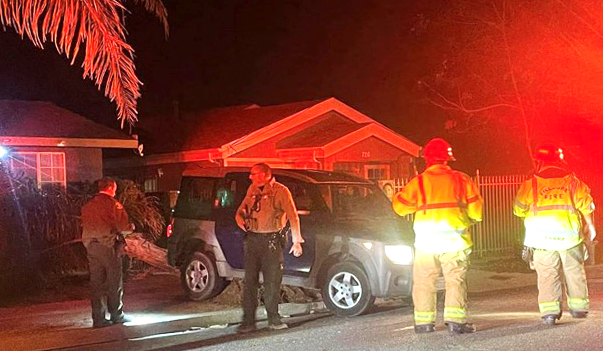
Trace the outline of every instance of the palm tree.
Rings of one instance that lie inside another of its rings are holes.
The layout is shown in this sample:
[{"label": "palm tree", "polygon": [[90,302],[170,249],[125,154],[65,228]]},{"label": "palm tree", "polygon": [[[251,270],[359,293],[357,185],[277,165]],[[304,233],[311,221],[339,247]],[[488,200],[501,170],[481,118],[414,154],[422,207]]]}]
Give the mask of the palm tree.
[{"label": "palm tree", "polygon": [[[124,0],[0,0],[0,22],[3,28],[12,27],[22,38],[26,36],[38,47],[43,48],[47,40],[53,42],[58,52],[70,59],[72,65],[77,61],[78,55],[82,55],[83,76],[94,81],[98,88],[104,87],[104,95],[117,104],[117,115],[123,129],[125,121],[132,124],[137,120],[137,100],[140,96],[140,87],[141,83],[135,73],[134,50],[125,40],[126,32],[124,24],[124,17],[127,11]],[[163,25],[167,37],[168,33],[167,12],[161,0],[131,0],[136,4],[140,4],[156,16]],[[83,44],[83,52],[79,52]]]}]

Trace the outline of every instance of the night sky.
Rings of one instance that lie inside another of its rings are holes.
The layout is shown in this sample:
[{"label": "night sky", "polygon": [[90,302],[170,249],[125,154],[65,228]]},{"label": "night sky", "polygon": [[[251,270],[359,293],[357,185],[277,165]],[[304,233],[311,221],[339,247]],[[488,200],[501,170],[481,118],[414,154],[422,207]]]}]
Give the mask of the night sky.
[{"label": "night sky", "polygon": [[[484,141],[468,140],[466,136],[449,134],[444,127],[448,117],[446,112],[427,102],[423,92],[416,88],[418,80],[434,71],[442,61],[442,55],[434,51],[434,45],[425,46],[425,38],[419,32],[425,19],[438,14],[448,2],[439,0],[408,1],[274,0],[166,0],[171,35],[165,40],[160,23],[142,9],[130,4],[131,13],[126,18],[128,41],[136,51],[137,73],[144,84],[139,102],[139,116],[142,128],[145,119],[170,118],[176,101],[181,113],[214,107],[254,103],[268,105],[335,97],[419,144],[423,144],[431,137],[442,136],[451,140],[461,169],[468,172],[489,167],[479,163],[487,159],[474,157],[475,149],[489,146]],[[45,51],[37,49],[27,40],[23,40],[10,31],[0,34],[0,99],[47,100],[104,124],[118,129],[115,108],[91,82],[82,80],[79,64],[69,66],[67,59],[58,55],[50,42]],[[522,161],[521,171],[530,168],[526,157]],[[490,166],[491,171],[504,172]]]}]

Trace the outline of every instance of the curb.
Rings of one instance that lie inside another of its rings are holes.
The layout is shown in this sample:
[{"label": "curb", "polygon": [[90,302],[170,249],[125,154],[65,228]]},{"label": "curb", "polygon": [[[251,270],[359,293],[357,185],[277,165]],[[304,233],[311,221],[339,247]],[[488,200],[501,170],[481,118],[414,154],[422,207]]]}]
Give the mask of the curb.
[{"label": "curb", "polygon": [[[231,324],[237,324],[241,322],[243,313],[241,307],[227,310],[215,311],[185,316],[185,318],[171,321],[148,324],[124,326],[112,326],[100,329],[87,328],[83,329],[70,329],[52,332],[41,333],[33,337],[31,335],[5,338],[2,343],[12,351],[23,350],[46,350],[66,348],[76,348],[101,344],[114,343],[120,344],[126,342],[130,339],[142,338],[153,335],[179,332],[215,326],[225,326]],[[279,311],[283,318],[321,312],[326,310],[323,302],[314,302],[310,303],[285,303],[279,305]],[[257,322],[267,319],[265,308],[259,307],[257,314]]]}]

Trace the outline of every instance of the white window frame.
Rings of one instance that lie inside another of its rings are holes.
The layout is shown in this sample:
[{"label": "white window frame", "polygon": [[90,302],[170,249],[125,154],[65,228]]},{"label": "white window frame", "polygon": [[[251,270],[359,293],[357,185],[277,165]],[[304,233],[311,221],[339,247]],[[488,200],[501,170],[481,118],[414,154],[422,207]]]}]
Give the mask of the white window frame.
[{"label": "white window frame", "polygon": [[[35,155],[36,163],[36,184],[40,190],[44,184],[60,184],[64,188],[66,188],[66,167],[65,152],[16,152],[15,155]],[[42,181],[42,168],[49,169],[51,173],[50,175],[51,181]],[[41,167],[41,156],[50,156],[50,167]],[[54,174],[53,176],[52,170],[56,168],[62,168],[62,179],[54,179]],[[53,162],[53,156],[60,156],[62,163],[62,167],[54,167]],[[15,161],[14,159],[11,159],[11,171],[15,170],[14,169],[13,165]]]},{"label": "white window frame", "polygon": [[[372,164],[370,165],[364,165],[364,176],[366,179],[377,180],[385,180],[390,179],[390,165],[388,164]],[[385,176],[384,178],[374,179],[369,178],[369,170],[385,170]]]}]

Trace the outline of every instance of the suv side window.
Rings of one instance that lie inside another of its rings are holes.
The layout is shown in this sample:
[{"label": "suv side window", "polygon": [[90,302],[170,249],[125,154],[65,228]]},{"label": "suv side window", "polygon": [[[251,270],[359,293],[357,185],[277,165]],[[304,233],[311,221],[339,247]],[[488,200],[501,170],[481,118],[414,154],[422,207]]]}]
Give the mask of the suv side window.
[{"label": "suv side window", "polygon": [[315,194],[312,193],[311,185],[292,179],[287,177],[277,176],[277,180],[287,187],[291,193],[296,206],[297,210],[313,210],[322,209],[324,206],[319,199],[316,198]]},{"label": "suv side window", "polygon": [[216,193],[214,203],[214,208],[220,208],[231,209],[236,207],[237,187],[237,181],[233,179],[223,178],[218,181]]},{"label": "suv side window", "polygon": [[215,199],[214,190],[216,179],[212,178],[206,178],[191,177],[187,178],[183,178],[177,204],[176,203],[175,213],[178,217],[192,219],[210,219],[213,204]]}]

